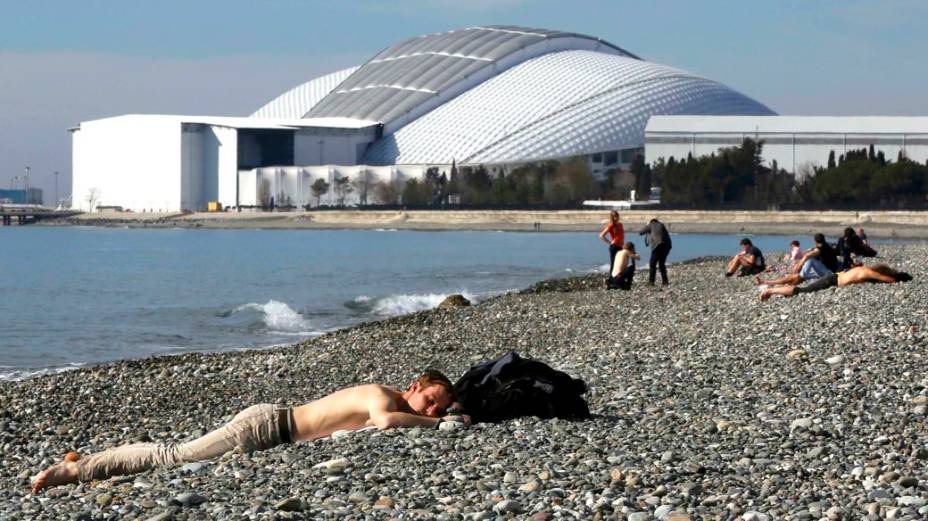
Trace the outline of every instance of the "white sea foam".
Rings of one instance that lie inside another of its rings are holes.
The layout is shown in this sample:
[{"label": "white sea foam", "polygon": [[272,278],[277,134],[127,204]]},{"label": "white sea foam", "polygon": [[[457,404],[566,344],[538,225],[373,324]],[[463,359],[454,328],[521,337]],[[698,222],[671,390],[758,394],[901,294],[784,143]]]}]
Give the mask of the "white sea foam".
[{"label": "white sea foam", "polygon": [[365,295],[361,295],[357,297],[353,300],[357,303],[367,303],[371,301],[373,299],[369,296]]},{"label": "white sea foam", "polygon": [[85,365],[85,363],[72,362],[65,366],[42,368],[37,369],[35,368],[15,369],[9,366],[0,366],[4,370],[0,370],[0,381],[17,381],[35,377],[62,373],[68,371],[75,370]]},{"label": "white sea foam", "polygon": [[[415,312],[435,308],[451,294],[428,293],[430,294],[407,294],[393,295],[379,299],[375,303],[372,308],[372,313],[383,316],[396,316]],[[461,294],[471,302],[476,303],[478,297],[468,292],[462,290]]]},{"label": "white sea foam", "polygon": [[316,333],[310,321],[305,318],[285,303],[274,300],[271,300],[263,304],[251,303],[240,306],[233,311],[238,312],[246,310],[252,310],[257,311],[263,314],[262,319],[266,327],[271,331],[276,333],[300,335],[310,335]]}]

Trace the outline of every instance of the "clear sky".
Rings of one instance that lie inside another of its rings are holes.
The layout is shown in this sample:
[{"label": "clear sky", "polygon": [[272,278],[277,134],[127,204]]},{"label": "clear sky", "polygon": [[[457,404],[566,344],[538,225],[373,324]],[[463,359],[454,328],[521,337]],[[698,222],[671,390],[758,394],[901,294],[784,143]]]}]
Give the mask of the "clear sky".
[{"label": "clear sky", "polygon": [[312,1],[308,0],[163,0],[148,2],[113,0],[0,0],[0,187],[9,188],[12,178],[32,166],[31,185],[45,189],[46,203],[55,199],[53,171],[59,171],[59,197],[70,195],[71,141],[66,129],[81,121],[127,113],[159,113],[246,116],[278,94],[318,75],[357,64],[399,39],[475,25],[505,24],[563,30],[597,36],[649,60],[694,72],[728,85],[768,105],[782,115],[928,115],[928,39],[925,35],[928,2],[919,0],[875,1],[840,0],[723,1],[665,0],[638,1],[476,0]]}]

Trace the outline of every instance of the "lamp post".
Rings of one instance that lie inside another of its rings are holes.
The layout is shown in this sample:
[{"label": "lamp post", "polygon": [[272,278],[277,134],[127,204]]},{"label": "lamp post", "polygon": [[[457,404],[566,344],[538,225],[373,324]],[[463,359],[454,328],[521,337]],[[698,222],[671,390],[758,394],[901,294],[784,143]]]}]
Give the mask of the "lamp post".
[{"label": "lamp post", "polygon": [[55,170],[54,174],[55,182],[55,206],[57,209],[58,203],[58,176],[59,172]]},{"label": "lamp post", "polygon": [[27,165],[25,168],[24,181],[25,199],[26,205],[31,204],[31,199],[29,195],[29,186],[28,182],[31,168]]}]

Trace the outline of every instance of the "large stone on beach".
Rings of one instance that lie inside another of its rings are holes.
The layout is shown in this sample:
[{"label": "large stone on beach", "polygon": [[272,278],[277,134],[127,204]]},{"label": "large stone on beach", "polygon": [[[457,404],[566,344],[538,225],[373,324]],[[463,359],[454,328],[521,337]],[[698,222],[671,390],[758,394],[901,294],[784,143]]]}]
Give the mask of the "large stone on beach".
[{"label": "large stone on beach", "polygon": [[279,502],[274,505],[274,509],[279,511],[290,512],[301,511],[303,508],[303,502],[298,498],[289,498]]},{"label": "large stone on beach", "polygon": [[447,297],[439,304],[438,308],[449,308],[466,307],[471,305],[470,301],[461,294],[452,294]]}]

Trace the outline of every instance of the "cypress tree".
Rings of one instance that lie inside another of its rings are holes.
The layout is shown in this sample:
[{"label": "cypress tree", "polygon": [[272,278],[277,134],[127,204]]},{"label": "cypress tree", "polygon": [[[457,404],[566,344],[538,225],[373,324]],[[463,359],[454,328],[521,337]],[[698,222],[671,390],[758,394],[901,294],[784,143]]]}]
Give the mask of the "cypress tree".
[{"label": "cypress tree", "polygon": [[836,168],[835,155],[834,149],[829,152],[827,167],[828,169],[832,169]]},{"label": "cypress tree", "polygon": [[871,143],[869,146],[868,154],[867,158],[871,161],[874,161],[876,158],[874,147],[875,146]]}]

